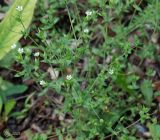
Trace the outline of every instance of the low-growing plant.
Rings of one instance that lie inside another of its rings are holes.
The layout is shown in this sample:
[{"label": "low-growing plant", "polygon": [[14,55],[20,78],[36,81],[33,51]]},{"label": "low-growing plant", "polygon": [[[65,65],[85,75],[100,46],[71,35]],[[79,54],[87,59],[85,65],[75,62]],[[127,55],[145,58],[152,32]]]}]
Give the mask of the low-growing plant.
[{"label": "low-growing plant", "polygon": [[[156,0],[148,1],[146,7],[140,7],[141,2],[130,0],[125,2],[116,0],[116,1],[111,0],[107,3],[105,0],[99,1],[90,0],[83,4],[78,5],[75,0],[66,1],[60,1],[50,0],[48,9],[42,6],[44,1],[40,1],[39,7],[43,12],[39,13],[42,17],[40,20],[41,24],[38,29],[33,26],[31,30],[35,32],[35,37],[25,32],[26,37],[30,38],[33,45],[18,49],[16,60],[22,65],[23,69],[15,76],[22,76],[26,79],[30,78],[36,82],[40,91],[39,96],[47,96],[49,90],[54,94],[58,94],[64,97],[64,104],[58,108],[58,115],[69,116],[71,120],[69,123],[60,120],[60,128],[56,131],[60,140],[64,136],[72,137],[78,140],[104,139],[111,137],[114,139],[126,140],[128,139],[133,140],[137,139],[134,135],[136,127],[129,129],[135,121],[144,123],[153,116],[147,112],[154,106],[153,99],[153,92],[151,80],[146,77],[144,81],[140,75],[136,73],[137,66],[130,61],[130,56],[136,53],[143,60],[149,57],[152,59],[155,54],[155,46],[154,42],[142,43],[148,37],[148,33],[145,29],[145,25],[153,30],[159,30],[159,17],[153,15],[153,13],[160,14],[160,10],[156,4],[160,5]],[[133,9],[133,14],[127,23],[123,22],[125,14],[130,13],[129,9]],[[63,14],[58,15],[57,10],[62,9]],[[154,128],[151,126],[149,127],[153,134]],[[142,34],[134,33],[139,30]],[[159,137],[156,133],[155,139]],[[23,26],[23,21],[19,21]],[[139,121],[134,119],[138,117]]]}]

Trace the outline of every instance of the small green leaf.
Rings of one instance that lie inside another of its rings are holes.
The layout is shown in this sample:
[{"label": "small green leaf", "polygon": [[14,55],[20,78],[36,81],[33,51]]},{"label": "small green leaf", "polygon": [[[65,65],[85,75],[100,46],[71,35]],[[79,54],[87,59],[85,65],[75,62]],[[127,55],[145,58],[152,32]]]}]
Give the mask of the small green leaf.
[{"label": "small green leaf", "polygon": [[117,75],[117,77],[116,81],[115,81],[117,86],[123,90],[125,92],[133,94],[136,92],[134,90],[129,88],[127,85],[128,85],[127,80],[127,76],[125,75]]},{"label": "small green leaf", "polygon": [[11,111],[14,107],[16,103],[14,99],[12,99],[8,100],[5,104],[5,116],[8,116]]},{"label": "small green leaf", "polygon": [[4,140],[4,138],[0,136],[0,140]]},{"label": "small green leaf", "polygon": [[117,110],[119,109],[115,110],[111,111],[113,112],[109,112],[105,118],[107,120],[108,124],[110,124],[112,127],[119,119],[127,110],[127,109],[122,110],[122,109]]},{"label": "small green leaf", "polygon": [[9,55],[4,56],[3,59],[0,60],[0,66],[4,68],[10,68],[11,66],[15,61],[15,57],[17,52],[15,51],[17,50],[12,50],[7,54]]},{"label": "small green leaf", "polygon": [[10,96],[16,94],[24,93],[27,89],[28,87],[25,85],[14,85],[10,87],[6,90],[5,91],[6,96]]},{"label": "small green leaf", "polygon": [[149,105],[151,105],[153,97],[153,93],[152,84],[149,80],[144,80],[142,84],[141,85],[141,91],[144,96],[146,104]]},{"label": "small green leaf", "polygon": [[153,140],[159,140],[160,138],[160,125],[152,124],[150,124],[149,127],[150,132],[152,136]]},{"label": "small green leaf", "polygon": [[133,6],[137,11],[142,12],[142,10],[138,5],[134,4]]}]

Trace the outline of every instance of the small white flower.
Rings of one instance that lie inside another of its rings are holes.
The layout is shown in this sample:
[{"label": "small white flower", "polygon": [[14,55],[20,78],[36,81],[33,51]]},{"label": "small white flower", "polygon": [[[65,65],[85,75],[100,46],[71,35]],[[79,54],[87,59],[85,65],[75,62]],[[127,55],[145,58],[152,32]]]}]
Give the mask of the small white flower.
[{"label": "small white flower", "polygon": [[12,47],[10,48],[14,49],[18,46],[15,44],[14,44],[10,46]]},{"label": "small white flower", "polygon": [[67,75],[66,78],[67,80],[71,80],[72,79],[72,75]]},{"label": "small white flower", "polygon": [[114,70],[113,69],[109,69],[109,74],[111,74],[111,76],[114,72]]},{"label": "small white flower", "polygon": [[19,48],[18,51],[21,55],[22,54],[24,53],[24,49],[23,48]]},{"label": "small white flower", "polygon": [[46,82],[43,80],[41,80],[40,83],[40,85],[44,86],[45,84],[46,86]]},{"label": "small white flower", "polygon": [[87,28],[86,27],[83,31],[85,32],[83,33],[89,33],[89,29]]},{"label": "small white flower", "polygon": [[88,10],[85,12],[86,16],[91,16],[93,13],[93,11],[89,10]]},{"label": "small white flower", "polygon": [[22,11],[23,10],[23,6],[17,6],[16,9],[18,11]]},{"label": "small white flower", "polygon": [[35,55],[33,56],[37,57],[41,54],[38,52],[37,52],[33,54]]}]

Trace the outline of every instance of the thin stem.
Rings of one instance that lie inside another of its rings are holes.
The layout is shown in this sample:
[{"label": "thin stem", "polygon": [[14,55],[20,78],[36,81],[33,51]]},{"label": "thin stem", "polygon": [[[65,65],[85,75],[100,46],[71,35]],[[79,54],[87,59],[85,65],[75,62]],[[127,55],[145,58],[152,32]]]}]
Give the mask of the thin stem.
[{"label": "thin stem", "polygon": [[73,25],[70,12],[68,6],[67,7],[67,2],[66,0],[66,5],[67,11],[69,18],[72,30],[73,30],[74,37],[77,41],[77,39]]}]

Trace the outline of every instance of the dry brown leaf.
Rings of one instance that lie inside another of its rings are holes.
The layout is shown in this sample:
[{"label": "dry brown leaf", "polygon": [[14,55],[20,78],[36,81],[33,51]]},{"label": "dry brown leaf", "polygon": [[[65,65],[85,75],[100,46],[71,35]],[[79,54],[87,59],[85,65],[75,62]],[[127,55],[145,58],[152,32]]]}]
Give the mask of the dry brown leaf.
[{"label": "dry brown leaf", "polygon": [[59,71],[55,69],[54,69],[51,67],[49,67],[47,71],[49,73],[52,80],[56,80],[57,79],[59,75]]}]

